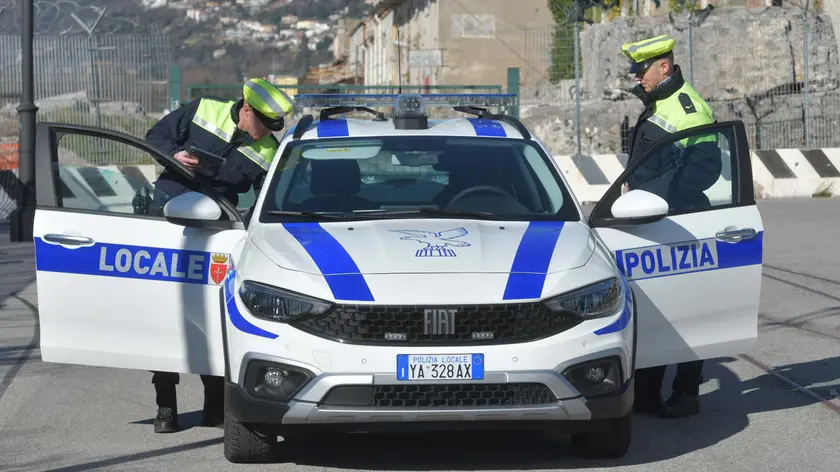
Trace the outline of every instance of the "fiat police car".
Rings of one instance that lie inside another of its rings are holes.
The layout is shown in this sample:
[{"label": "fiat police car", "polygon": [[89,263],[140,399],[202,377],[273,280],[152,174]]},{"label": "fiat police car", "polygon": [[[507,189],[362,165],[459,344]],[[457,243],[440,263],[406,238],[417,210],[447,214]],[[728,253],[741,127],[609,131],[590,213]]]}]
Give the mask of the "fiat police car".
[{"label": "fiat police car", "polygon": [[[570,433],[575,452],[594,457],[623,456],[631,443],[634,369],[746,353],[755,343],[761,278],[763,225],[753,197],[749,147],[742,122],[717,123],[678,133],[658,143],[616,177],[588,217],[574,194],[566,166],[518,119],[486,108],[514,104],[514,95],[297,95],[297,107],[315,109],[287,131],[253,206],[244,214],[209,188],[170,199],[160,217],[124,211],[134,194],[100,190],[78,175],[102,167],[64,164],[57,152],[65,138],[89,137],[130,147],[187,176],[196,177],[177,162],[132,136],[90,127],[39,123],[35,241],[43,361],[105,367],[217,375],[226,378],[224,454],[233,463],[274,460],[278,439],[330,430],[351,432],[469,428],[533,428]],[[706,192],[707,205],[683,210],[651,192],[622,189],[637,167],[661,153],[687,149],[711,135],[723,161],[718,183]],[[432,120],[429,112],[439,106],[461,116]]]}]

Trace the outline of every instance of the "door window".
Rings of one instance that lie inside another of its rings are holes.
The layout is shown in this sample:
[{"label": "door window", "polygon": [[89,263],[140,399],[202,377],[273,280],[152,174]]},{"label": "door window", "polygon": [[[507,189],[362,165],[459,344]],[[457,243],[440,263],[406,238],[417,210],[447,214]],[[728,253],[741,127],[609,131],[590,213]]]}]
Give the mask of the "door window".
[{"label": "door window", "polygon": [[627,168],[593,211],[593,217],[612,218],[611,206],[617,198],[631,190],[643,190],[654,194],[667,201],[669,216],[754,204],[751,179],[740,179],[739,166],[749,166],[749,154],[746,142],[739,142],[746,136],[739,130],[744,126],[734,123],[718,123],[690,129],[674,134],[654,145],[645,153],[629,162]]},{"label": "door window", "polygon": [[161,185],[158,180],[166,169],[186,181],[198,182],[202,192],[220,204],[223,210],[222,220],[241,221],[241,215],[232,204],[211,189],[193,173],[178,163],[173,157],[163,154],[139,138],[114,131],[67,124],[45,124],[38,127],[39,166],[39,194],[38,201],[40,206],[99,214],[133,216],[143,218],[164,219],[162,207],[154,201],[165,202],[173,197],[171,186]]},{"label": "door window", "polygon": [[101,136],[82,134],[64,134],[57,137],[57,160],[52,163],[59,198],[57,202],[59,208],[105,213],[147,215],[161,218],[164,216],[154,214],[151,208],[156,182],[164,168],[148,151],[131,144]]}]

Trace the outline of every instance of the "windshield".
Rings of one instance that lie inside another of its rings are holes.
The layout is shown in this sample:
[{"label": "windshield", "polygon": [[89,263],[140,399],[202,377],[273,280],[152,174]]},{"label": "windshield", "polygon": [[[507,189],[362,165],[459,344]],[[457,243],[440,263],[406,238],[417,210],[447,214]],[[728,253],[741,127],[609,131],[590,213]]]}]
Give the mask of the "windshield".
[{"label": "windshield", "polygon": [[285,170],[276,173],[270,181],[260,219],[265,222],[282,221],[295,217],[315,220],[392,218],[417,216],[497,219],[531,221],[536,220],[578,221],[579,215],[568,191],[540,148],[528,142],[508,139],[425,136],[396,136],[392,137],[335,139],[290,142],[281,157]]}]

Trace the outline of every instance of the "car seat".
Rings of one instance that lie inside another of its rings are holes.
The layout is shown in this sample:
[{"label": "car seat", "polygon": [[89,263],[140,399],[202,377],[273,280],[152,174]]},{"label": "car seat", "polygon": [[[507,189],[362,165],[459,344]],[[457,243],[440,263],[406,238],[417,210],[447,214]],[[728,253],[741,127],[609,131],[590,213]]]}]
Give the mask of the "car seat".
[{"label": "car seat", "polygon": [[302,202],[303,211],[334,212],[350,212],[354,210],[371,208],[371,202],[357,195],[361,186],[361,172],[357,161],[349,159],[338,159],[334,160],[312,160],[311,165],[311,173],[310,190],[313,196]]},{"label": "car seat", "polygon": [[461,146],[450,146],[440,155],[438,163],[434,165],[435,170],[448,172],[448,183],[444,189],[432,199],[433,203],[441,207],[445,207],[450,203],[452,198],[465,189],[476,186],[492,186],[508,192],[512,191],[509,178],[504,175],[503,156],[499,150],[493,150],[489,147]]}]

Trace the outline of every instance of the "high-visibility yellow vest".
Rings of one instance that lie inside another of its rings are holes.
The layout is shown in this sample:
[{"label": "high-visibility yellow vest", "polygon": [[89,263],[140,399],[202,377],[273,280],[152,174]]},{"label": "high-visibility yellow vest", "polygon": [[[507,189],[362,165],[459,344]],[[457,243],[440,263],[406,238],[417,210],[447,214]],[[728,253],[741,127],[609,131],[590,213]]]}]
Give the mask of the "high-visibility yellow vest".
[{"label": "high-visibility yellow vest", "polygon": [[[676,92],[665,98],[655,103],[654,114],[647,119],[671,134],[687,129],[715,122],[714,114],[709,106],[689,83],[685,82],[683,86]],[[717,143],[717,133],[712,132],[707,135],[689,137],[676,142],[677,147],[683,148],[703,142]]]},{"label": "high-visibility yellow vest", "polygon": [[[232,101],[225,102],[209,99],[201,99],[198,109],[192,121],[198,126],[212,133],[227,142],[231,142],[237,127],[231,116],[231,110],[236,102]],[[270,134],[250,144],[239,146],[238,151],[265,170],[268,171],[278,148],[276,140]]]}]

